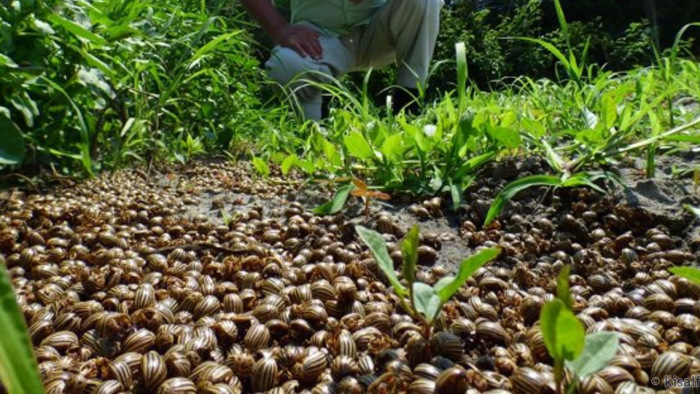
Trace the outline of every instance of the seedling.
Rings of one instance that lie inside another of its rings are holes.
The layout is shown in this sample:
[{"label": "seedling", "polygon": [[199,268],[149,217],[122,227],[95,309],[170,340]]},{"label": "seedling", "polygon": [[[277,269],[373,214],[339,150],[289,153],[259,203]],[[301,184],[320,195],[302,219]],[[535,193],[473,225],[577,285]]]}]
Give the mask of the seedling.
[{"label": "seedling", "polygon": [[[562,390],[565,365],[574,375],[575,379],[582,379],[601,370],[614,356],[619,345],[619,339],[616,333],[610,332],[602,332],[586,335],[582,324],[573,312],[572,307],[573,303],[570,292],[568,278],[571,267],[567,266],[560,273],[557,279],[557,297],[543,306],[540,315],[540,325],[544,341],[549,354],[554,360],[554,370],[556,389],[556,394],[561,394]],[[574,387],[573,382],[569,389]]]},{"label": "seedling", "polygon": [[353,182],[355,189],[351,191],[351,195],[354,196],[363,198],[365,207],[364,210],[365,214],[368,215],[370,203],[372,198],[388,201],[391,197],[387,194],[382,192],[369,190],[367,184],[363,181],[357,178],[353,178]]},{"label": "seedling", "polygon": [[343,208],[349,195],[363,198],[365,207],[364,210],[365,214],[369,214],[369,206],[372,199],[389,200],[390,196],[387,194],[382,192],[370,190],[367,184],[363,181],[356,178],[352,178],[352,183],[349,183],[339,188],[332,199],[324,204],[314,209],[313,212],[320,215],[328,215],[337,213]]},{"label": "seedling", "polygon": [[423,325],[423,334],[425,338],[430,338],[432,327],[443,306],[459,289],[476,270],[497,257],[500,253],[500,248],[490,248],[484,249],[462,261],[456,276],[446,276],[441,279],[433,286],[416,281],[416,268],[418,260],[419,229],[417,225],[413,226],[401,242],[400,246],[403,258],[402,271],[403,279],[407,282],[408,288],[401,283],[395,271],[393,262],[389,255],[384,239],[379,233],[358,225],[356,230],[362,240],[371,250],[379,267],[388,279],[398,297],[402,308]]}]

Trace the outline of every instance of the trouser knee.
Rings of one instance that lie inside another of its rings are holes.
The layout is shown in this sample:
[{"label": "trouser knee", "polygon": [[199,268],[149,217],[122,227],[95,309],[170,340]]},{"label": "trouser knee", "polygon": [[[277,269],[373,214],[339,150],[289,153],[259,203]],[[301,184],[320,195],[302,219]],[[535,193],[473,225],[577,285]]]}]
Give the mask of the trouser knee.
[{"label": "trouser knee", "polygon": [[266,62],[265,67],[270,77],[281,85],[286,85],[298,76],[308,70],[309,66],[308,62],[295,51],[289,48],[279,47],[272,51],[270,59]]}]

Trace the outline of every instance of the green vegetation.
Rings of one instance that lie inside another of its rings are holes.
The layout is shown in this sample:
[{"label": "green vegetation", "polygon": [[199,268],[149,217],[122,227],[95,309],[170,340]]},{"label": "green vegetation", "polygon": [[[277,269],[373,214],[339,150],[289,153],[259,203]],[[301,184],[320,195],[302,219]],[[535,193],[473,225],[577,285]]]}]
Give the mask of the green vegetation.
[{"label": "green vegetation", "polygon": [[240,14],[226,9],[228,2],[115,1],[53,1],[0,2],[0,137],[4,143],[0,155],[0,165],[32,167],[56,164],[59,172],[74,172],[79,165],[85,173],[156,159],[184,161],[195,155],[240,144],[249,134],[234,131],[234,124],[240,130],[253,129],[263,115],[259,95],[263,79],[256,60],[252,58]]},{"label": "green vegetation", "polygon": [[389,255],[385,242],[381,234],[358,225],[356,231],[360,237],[373,253],[377,264],[391,284],[404,310],[423,324],[425,338],[429,338],[431,330],[444,304],[453,296],[475,271],[494,259],[501,253],[499,248],[489,248],[483,249],[462,261],[456,276],[446,276],[437,281],[434,286],[416,281],[416,272],[418,261],[419,229],[417,225],[413,226],[400,243],[400,247],[403,259],[402,270],[402,276],[408,286],[405,286],[401,283],[395,271],[393,262]]},{"label": "green vegetation", "polygon": [[561,394],[564,382],[564,370],[566,365],[577,379],[582,379],[603,369],[616,354],[619,343],[619,339],[616,333],[610,332],[598,332],[586,335],[582,324],[573,312],[568,276],[571,268],[567,266],[558,274],[557,285],[557,297],[543,306],[540,315],[540,325],[544,341],[549,354],[554,360],[554,369],[556,392]]},{"label": "green vegetation", "polygon": [[0,256],[0,327],[2,327],[2,334],[0,338],[0,380],[9,393],[16,394],[39,394],[44,392],[43,385],[37,367],[37,363],[22,312],[16,300],[11,281],[8,275],[4,259]]}]

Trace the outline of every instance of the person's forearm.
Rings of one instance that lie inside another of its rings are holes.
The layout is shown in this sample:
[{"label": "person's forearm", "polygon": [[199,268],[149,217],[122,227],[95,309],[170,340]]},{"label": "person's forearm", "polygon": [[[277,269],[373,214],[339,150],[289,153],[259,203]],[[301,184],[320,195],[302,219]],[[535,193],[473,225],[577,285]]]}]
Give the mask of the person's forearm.
[{"label": "person's forearm", "polygon": [[281,37],[282,31],[289,26],[289,22],[277,11],[271,0],[239,0],[244,7],[251,15],[276,42],[279,42]]}]

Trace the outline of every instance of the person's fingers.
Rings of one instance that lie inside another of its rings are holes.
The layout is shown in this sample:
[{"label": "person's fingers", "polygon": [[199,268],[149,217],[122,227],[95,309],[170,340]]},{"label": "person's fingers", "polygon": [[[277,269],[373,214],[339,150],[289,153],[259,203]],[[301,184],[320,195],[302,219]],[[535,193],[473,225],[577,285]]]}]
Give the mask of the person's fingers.
[{"label": "person's fingers", "polygon": [[313,42],[314,41],[305,41],[301,43],[303,48],[313,59],[317,60],[320,58],[320,54],[317,48],[314,47]]},{"label": "person's fingers", "polygon": [[301,44],[302,43],[292,43],[291,48],[293,49],[303,57],[307,57],[308,55],[307,51],[305,50]]},{"label": "person's fingers", "polygon": [[318,39],[314,39],[310,41],[310,44],[313,49],[315,56],[316,54],[317,59],[320,59],[323,55],[323,49]]}]

